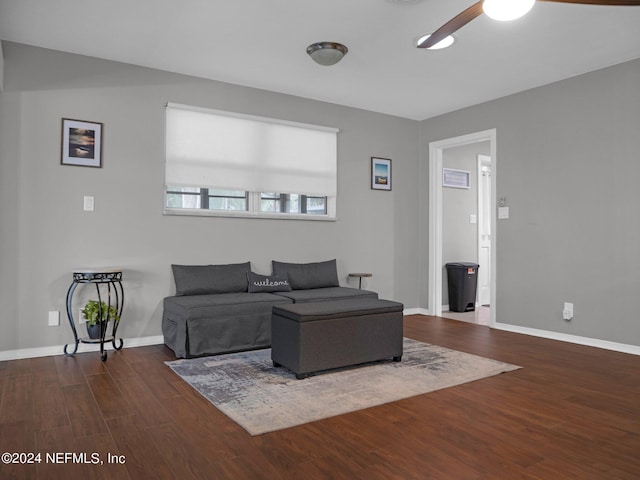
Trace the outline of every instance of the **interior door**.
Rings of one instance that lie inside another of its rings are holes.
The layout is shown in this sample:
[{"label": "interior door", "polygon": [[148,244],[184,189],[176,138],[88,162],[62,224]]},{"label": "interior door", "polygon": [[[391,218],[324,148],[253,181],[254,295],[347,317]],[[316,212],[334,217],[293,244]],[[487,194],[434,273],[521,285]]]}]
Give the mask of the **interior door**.
[{"label": "interior door", "polygon": [[491,282],[490,276],[491,268],[491,202],[492,168],[491,157],[483,155],[478,155],[478,263],[480,266],[478,270],[478,303],[481,305],[489,305],[491,296],[490,286]]}]

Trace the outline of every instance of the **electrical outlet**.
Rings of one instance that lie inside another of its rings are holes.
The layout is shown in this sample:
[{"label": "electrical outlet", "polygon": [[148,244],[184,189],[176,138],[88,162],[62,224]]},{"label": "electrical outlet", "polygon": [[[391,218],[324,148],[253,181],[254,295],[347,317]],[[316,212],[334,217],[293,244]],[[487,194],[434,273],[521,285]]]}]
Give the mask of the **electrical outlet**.
[{"label": "electrical outlet", "polygon": [[566,320],[572,320],[574,315],[574,307],[573,303],[569,303],[565,302],[564,304],[563,313],[563,319]]},{"label": "electrical outlet", "polygon": [[57,311],[49,311],[48,314],[48,326],[59,326],[60,324],[60,312],[56,310]]}]

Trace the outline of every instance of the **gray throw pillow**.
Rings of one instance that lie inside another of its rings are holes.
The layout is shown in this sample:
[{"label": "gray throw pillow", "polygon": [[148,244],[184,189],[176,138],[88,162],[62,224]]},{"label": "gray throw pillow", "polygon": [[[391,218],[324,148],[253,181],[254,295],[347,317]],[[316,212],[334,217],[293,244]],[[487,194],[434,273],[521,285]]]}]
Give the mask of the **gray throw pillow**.
[{"label": "gray throw pillow", "polygon": [[339,287],[339,282],[337,272],[336,259],[329,261],[301,264],[272,261],[273,275],[286,275],[293,290],[297,290],[332,287]]},{"label": "gray throw pillow", "polygon": [[249,284],[248,289],[249,293],[268,292],[276,292],[291,291],[292,289],[287,277],[283,275],[275,275],[267,276],[250,272],[247,274]]},{"label": "gray throw pillow", "polygon": [[173,274],[176,286],[176,296],[245,292],[248,290],[248,284],[247,275],[250,271],[250,262],[245,263],[222,265],[172,265]]}]

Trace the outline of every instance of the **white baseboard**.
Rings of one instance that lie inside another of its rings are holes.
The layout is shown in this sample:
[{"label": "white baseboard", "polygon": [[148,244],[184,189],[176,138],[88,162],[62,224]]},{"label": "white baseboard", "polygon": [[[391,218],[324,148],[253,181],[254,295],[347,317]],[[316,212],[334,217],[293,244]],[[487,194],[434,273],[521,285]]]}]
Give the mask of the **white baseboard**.
[{"label": "white baseboard", "polygon": [[[33,348],[4,351],[0,352],[0,361],[14,360],[59,355],[64,354],[64,346],[56,346]],[[135,347],[162,344],[164,343],[164,337],[161,335],[157,336],[143,337],[123,339],[124,347]],[[80,343],[76,353],[93,352],[99,352],[100,348],[98,344],[86,344]],[[104,345],[106,350],[114,350],[110,342]],[[72,350],[74,344],[69,344],[68,351]]]},{"label": "white baseboard", "polygon": [[431,315],[430,310],[421,308],[408,308],[410,309],[405,309],[403,310],[403,314],[404,316],[411,315]]},{"label": "white baseboard", "polygon": [[[603,340],[543,330],[502,323],[495,323],[497,324],[489,326],[495,329],[545,338],[609,350],[636,355],[640,355],[640,346],[625,344]],[[404,309],[404,315],[432,315],[428,309],[418,308]]]},{"label": "white baseboard", "polygon": [[[631,345],[584,337],[502,323],[497,323],[491,327],[500,330],[556,340],[636,355],[640,355],[640,346]],[[46,347],[0,351],[0,361],[14,360],[59,355],[63,354],[63,346]],[[164,344],[164,338],[161,334],[157,336],[143,337],[124,339],[124,348]],[[99,345],[80,343],[77,353],[96,352],[100,350]],[[410,308],[403,311],[403,315],[432,315],[428,309],[418,308]],[[110,342],[104,346],[108,350],[114,350]]]},{"label": "white baseboard", "polygon": [[491,327],[496,329],[550,339],[599,348],[636,355],[640,355],[640,346],[619,343],[562,333],[536,329],[514,325],[501,323],[496,323]]}]

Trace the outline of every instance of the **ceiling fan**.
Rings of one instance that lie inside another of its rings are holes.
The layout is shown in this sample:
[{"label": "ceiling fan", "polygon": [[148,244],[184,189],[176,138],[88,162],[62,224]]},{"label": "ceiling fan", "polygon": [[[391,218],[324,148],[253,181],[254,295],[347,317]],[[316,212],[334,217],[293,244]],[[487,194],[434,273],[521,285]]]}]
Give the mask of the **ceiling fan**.
[{"label": "ceiling fan", "polygon": [[[418,48],[429,48],[434,46],[464,26],[472,20],[484,13],[497,20],[513,20],[527,13],[533,6],[536,0],[481,0],[471,6],[450,20],[430,35],[423,38],[417,45]],[[540,1],[550,1],[560,3],[567,3],[593,5],[614,6],[640,6],[640,0],[537,0]],[[507,7],[507,11],[502,9]]]}]

